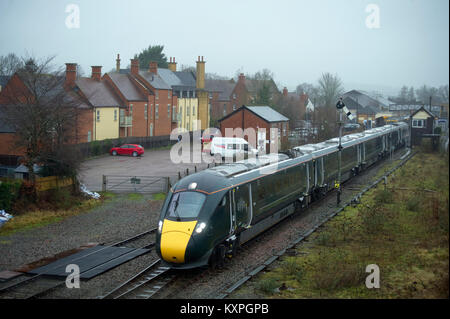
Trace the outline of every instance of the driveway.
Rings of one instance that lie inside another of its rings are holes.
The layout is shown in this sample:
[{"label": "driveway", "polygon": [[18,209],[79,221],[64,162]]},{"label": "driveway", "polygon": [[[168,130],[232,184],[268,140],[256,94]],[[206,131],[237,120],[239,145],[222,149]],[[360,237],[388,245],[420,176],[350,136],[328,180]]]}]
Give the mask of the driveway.
[{"label": "driveway", "polygon": [[172,182],[177,181],[178,171],[184,178],[187,167],[190,174],[194,172],[196,166],[199,171],[207,168],[208,163],[183,163],[177,164],[173,163],[170,157],[170,149],[162,149],[152,150],[145,150],[144,155],[140,157],[122,156],[114,156],[106,155],[93,159],[87,160],[82,163],[79,176],[82,183],[84,183],[89,190],[94,191],[102,191],[102,175],[144,176],[152,176],[171,177]]}]

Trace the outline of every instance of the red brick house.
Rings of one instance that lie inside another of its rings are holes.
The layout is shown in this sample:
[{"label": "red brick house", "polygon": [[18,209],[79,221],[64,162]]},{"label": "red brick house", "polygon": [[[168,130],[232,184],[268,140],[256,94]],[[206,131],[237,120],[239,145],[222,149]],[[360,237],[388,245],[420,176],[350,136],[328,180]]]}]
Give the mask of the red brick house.
[{"label": "red brick house", "polygon": [[149,124],[148,136],[157,136],[170,135],[171,131],[177,127],[177,118],[176,114],[177,106],[177,96],[173,94],[172,88],[158,75],[158,67],[156,62],[150,62],[148,70],[139,70],[139,63],[137,59],[132,59],[129,74],[134,81],[139,85],[145,88],[147,92],[148,118]]},{"label": "red brick house", "polygon": [[[267,106],[243,106],[219,120],[221,132],[222,136],[230,137],[244,137],[254,147],[259,149],[262,153],[270,152],[270,145],[278,142],[278,149],[287,144],[289,132],[289,119]],[[242,129],[242,131],[248,130],[249,134],[253,130],[254,133],[252,137],[248,135],[240,136],[242,134],[233,134],[230,136],[227,133],[227,129]],[[275,134],[271,133],[271,128],[275,128],[278,133],[278,139]]]},{"label": "red brick house", "polygon": [[[257,94],[262,82],[261,80],[247,79],[243,73],[239,73],[237,83],[234,79],[228,80],[214,80],[212,79],[206,80],[205,87],[208,92],[209,90],[209,97],[211,109],[211,119],[217,120],[233,112],[244,105],[255,102]],[[272,95],[272,99],[278,92],[278,88],[272,79],[268,83]]]},{"label": "red brick house", "polygon": [[[83,100],[77,102],[76,124],[70,142],[75,144],[85,142],[87,141],[89,133],[92,129],[92,123],[93,119],[91,107]],[[5,123],[4,119],[4,115],[0,115],[0,155],[17,156],[23,156],[26,150],[15,147],[16,142],[15,130],[9,123]],[[26,97],[32,95],[24,82],[16,72],[9,80],[0,93],[0,105],[6,104],[13,99],[23,99],[26,103]],[[55,89],[65,90],[69,99],[73,99],[77,98],[77,94],[71,90],[71,87],[67,86],[67,79],[61,82],[61,86]],[[76,81],[74,76],[73,81]]]}]

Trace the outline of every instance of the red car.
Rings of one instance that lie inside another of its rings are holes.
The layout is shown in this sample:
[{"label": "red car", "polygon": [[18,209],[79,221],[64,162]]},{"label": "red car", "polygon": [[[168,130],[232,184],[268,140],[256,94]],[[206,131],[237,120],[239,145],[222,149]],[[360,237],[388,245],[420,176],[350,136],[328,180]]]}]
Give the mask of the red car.
[{"label": "red car", "polygon": [[135,144],[125,144],[119,147],[114,147],[110,149],[110,154],[114,156],[119,155],[131,155],[135,157],[139,156],[143,154],[144,154],[144,149],[141,145]]}]

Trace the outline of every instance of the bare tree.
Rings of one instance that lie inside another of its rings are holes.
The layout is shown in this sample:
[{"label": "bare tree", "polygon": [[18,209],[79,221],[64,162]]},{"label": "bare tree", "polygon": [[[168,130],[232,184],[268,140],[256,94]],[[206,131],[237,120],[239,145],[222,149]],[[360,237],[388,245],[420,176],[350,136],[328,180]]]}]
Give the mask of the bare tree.
[{"label": "bare tree", "polygon": [[343,88],[341,79],[337,75],[333,75],[329,73],[324,73],[321,77],[318,82],[319,86],[319,93],[320,103],[327,108],[334,107],[337,101],[342,94],[344,90]]},{"label": "bare tree", "polygon": [[68,146],[76,140],[76,136],[81,100],[77,95],[64,86],[63,69],[55,69],[51,64],[53,57],[39,61],[33,57],[23,61],[24,67],[18,70],[15,74],[18,78],[20,84],[8,87],[2,91],[1,106],[7,121],[16,131],[16,147],[25,150],[24,165],[28,168],[30,179],[34,184],[36,175],[33,169],[34,164],[42,164],[47,172],[62,176],[76,177],[79,162],[75,152],[76,148]]},{"label": "bare tree", "polygon": [[14,74],[19,68],[23,67],[23,61],[13,53],[9,53],[8,55],[4,56],[0,56],[0,76],[10,76]]}]

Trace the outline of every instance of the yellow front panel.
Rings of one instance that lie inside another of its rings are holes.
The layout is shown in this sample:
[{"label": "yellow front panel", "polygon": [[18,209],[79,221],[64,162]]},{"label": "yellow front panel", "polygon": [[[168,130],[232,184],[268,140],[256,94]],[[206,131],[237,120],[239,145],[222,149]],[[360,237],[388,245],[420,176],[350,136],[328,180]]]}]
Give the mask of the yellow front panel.
[{"label": "yellow front panel", "polygon": [[[119,137],[119,108],[110,107],[103,107],[94,109],[95,133],[95,139],[98,140],[110,139]],[[99,121],[97,121],[97,111],[101,112],[100,113]],[[115,115],[115,110],[116,112],[116,118]]]},{"label": "yellow front panel", "polygon": [[168,262],[177,263],[183,263],[187,246],[197,221],[184,222],[172,221],[165,218],[163,225],[161,236],[160,245],[161,254],[164,260]]}]

